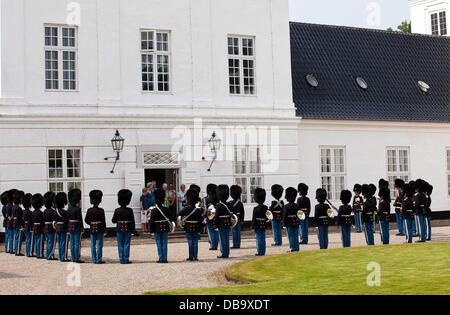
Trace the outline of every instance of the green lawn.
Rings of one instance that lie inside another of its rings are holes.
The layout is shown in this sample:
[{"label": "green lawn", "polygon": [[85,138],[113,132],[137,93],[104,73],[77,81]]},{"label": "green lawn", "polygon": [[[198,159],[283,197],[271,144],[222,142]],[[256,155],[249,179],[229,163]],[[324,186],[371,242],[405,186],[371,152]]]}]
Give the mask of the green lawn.
[{"label": "green lawn", "polygon": [[[294,295],[365,294],[398,294],[407,295],[436,294],[441,295],[450,293],[450,243],[428,243],[420,244],[368,247],[305,252],[267,257],[238,263],[229,268],[227,272],[228,276],[238,280],[244,281],[248,284],[225,287],[159,292],[151,292],[146,294],[213,295]],[[372,262],[378,262],[381,267],[381,286],[368,287],[366,279],[369,273],[366,266]]]}]

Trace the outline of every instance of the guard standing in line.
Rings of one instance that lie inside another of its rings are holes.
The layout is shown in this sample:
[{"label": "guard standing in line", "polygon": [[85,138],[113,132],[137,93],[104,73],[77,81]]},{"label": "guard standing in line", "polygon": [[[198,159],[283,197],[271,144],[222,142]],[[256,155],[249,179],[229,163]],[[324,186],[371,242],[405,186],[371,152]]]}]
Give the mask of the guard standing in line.
[{"label": "guard standing in line", "polygon": [[[121,264],[129,264],[133,263],[129,260],[130,254],[131,240],[132,234],[135,230],[135,221],[134,214],[132,209],[128,207],[131,201],[132,195],[131,191],[126,189],[118,191],[118,204],[121,206],[115,210],[112,220],[112,223],[116,224],[117,239],[119,258]],[[163,190],[164,196],[162,201],[164,203],[165,193]]]},{"label": "guard standing in line", "polygon": [[239,249],[241,246],[241,233],[242,225],[244,222],[245,215],[245,211],[244,206],[241,201],[242,188],[238,185],[234,185],[230,187],[230,195],[232,199],[228,204],[228,205],[231,210],[238,218],[238,222],[236,226],[232,228],[233,249]]},{"label": "guard standing in line", "polygon": [[55,217],[55,210],[53,209],[54,205],[55,193],[51,192],[47,192],[44,196],[44,205],[45,209],[43,214],[44,220],[44,230],[46,246],[46,260],[55,260],[54,255],[54,249],[56,245],[55,242],[56,232],[53,226],[53,224]]},{"label": "guard standing in line", "polygon": [[83,225],[82,212],[80,207],[81,199],[81,190],[77,189],[73,189],[68,193],[69,205],[67,212],[68,225],[68,229],[70,237],[70,241],[71,257],[73,262],[78,263],[84,263],[84,261],[80,260],[81,252],[80,254],[81,246],[81,235],[84,231]]},{"label": "guard standing in line", "polygon": [[230,246],[229,239],[231,227],[231,216],[232,214],[227,205],[227,201],[229,198],[229,187],[226,185],[220,185],[217,189],[217,196],[219,201],[216,206],[216,214],[214,220],[214,228],[218,229],[220,238],[221,250],[221,255],[216,258],[229,258],[230,252]]},{"label": "guard standing in line", "polygon": [[186,261],[198,261],[198,243],[200,239],[200,233],[202,225],[203,217],[203,209],[199,206],[198,202],[199,195],[199,191],[193,189],[189,189],[186,193],[187,204],[184,207],[179,214],[181,218],[186,235],[188,243],[189,251],[189,256]]},{"label": "guard standing in line", "polygon": [[253,211],[252,223],[252,227],[255,232],[257,247],[257,251],[256,256],[264,256],[266,253],[266,235],[267,219],[267,215],[268,207],[264,203],[266,199],[266,190],[259,188],[257,188],[254,193],[255,202],[258,204]]},{"label": "guard standing in line", "polygon": [[67,231],[66,229],[67,225],[67,210],[65,210],[68,203],[67,195],[63,192],[59,192],[55,197],[55,205],[54,220],[56,224],[55,227],[56,238],[58,245],[58,255],[60,262],[66,262],[66,253]]},{"label": "guard standing in line", "polygon": [[327,191],[324,189],[318,189],[316,192],[316,199],[318,203],[315,208],[315,212],[316,224],[318,227],[318,236],[320,248],[321,250],[328,249],[328,233],[329,219],[328,212],[329,206],[325,204],[327,197]]},{"label": "guard standing in line", "polygon": [[21,247],[23,238],[23,227],[24,223],[23,218],[23,210],[21,206],[22,204],[22,198],[24,194],[23,192],[17,191],[13,196],[12,219],[12,227],[14,231],[14,254],[17,256],[24,256],[20,252]]},{"label": "guard standing in line", "polygon": [[8,191],[7,193],[6,191],[1,194],[0,199],[2,206],[3,226],[5,230],[5,253],[8,253],[9,236],[8,225],[8,216],[7,211],[8,213],[9,204]]},{"label": "guard standing in line", "polygon": [[[219,235],[218,231],[214,227],[213,220],[210,220],[207,215],[206,220],[206,222],[209,239],[210,245],[210,250],[214,250],[214,251],[218,249],[219,241]],[[214,184],[209,184],[207,187],[207,196],[203,201],[204,207],[205,205],[205,209],[207,212],[210,206],[211,206],[215,207],[217,203],[217,186]]]},{"label": "guard standing in line", "polygon": [[418,231],[419,239],[416,243],[422,243],[426,242],[427,234],[427,229],[425,216],[426,214],[427,201],[426,197],[424,193],[424,187],[425,185],[423,179],[418,179],[415,183],[415,194],[413,198],[414,209],[415,213],[416,226],[418,227]]},{"label": "guard standing in line", "polygon": [[405,182],[401,179],[396,179],[395,182],[395,187],[397,192],[397,196],[395,200],[394,205],[396,220],[398,229],[398,233],[397,236],[405,236],[405,230],[404,221],[402,217],[401,209],[404,198],[404,194],[403,189]]},{"label": "guard standing in line", "polygon": [[309,219],[311,211],[311,203],[309,198],[307,197],[309,188],[306,184],[302,183],[298,185],[298,192],[300,196],[297,201],[299,208],[305,215],[305,219],[304,220],[300,220],[300,230],[301,244],[307,245],[309,241]]},{"label": "guard standing in line", "polygon": [[342,204],[339,209],[338,214],[338,223],[341,227],[342,241],[344,249],[345,248],[351,247],[351,233],[352,223],[351,218],[352,208],[349,204],[351,201],[352,195],[349,190],[342,190],[340,197]]},{"label": "guard standing in line", "polygon": [[274,240],[274,244],[271,246],[282,246],[282,242],[283,218],[283,214],[284,202],[281,200],[284,190],[282,186],[276,184],[271,187],[271,195],[276,200],[273,200],[269,210],[273,213],[272,227]]},{"label": "guard standing in line", "polygon": [[150,224],[150,232],[155,234],[155,242],[156,242],[159,259],[156,263],[168,263],[168,234],[170,230],[171,218],[172,213],[169,208],[165,207],[164,204],[165,194],[164,190],[158,189],[154,192],[156,207],[151,211]]},{"label": "guard standing in line", "polygon": [[283,213],[283,223],[287,230],[288,237],[290,246],[290,252],[297,252],[300,250],[299,243],[299,230],[300,220],[298,217],[298,210],[299,212],[298,204],[295,203],[297,195],[297,191],[294,187],[290,187],[286,189],[285,198],[288,203],[284,206]]},{"label": "guard standing in line", "polygon": [[101,204],[103,195],[102,191],[98,190],[94,190],[89,193],[90,198],[90,202],[93,207],[87,210],[85,219],[85,223],[90,226],[91,253],[92,260],[94,264],[104,264],[102,259],[104,234],[106,230],[106,222],[105,213],[104,209],[103,209],[98,206]]},{"label": "guard standing in line", "polygon": [[409,184],[405,184],[403,190],[405,194],[404,200],[403,200],[401,209],[403,220],[405,221],[406,233],[406,237],[407,243],[412,243],[413,238],[413,234],[412,230],[414,222],[414,203],[413,205],[414,188]]},{"label": "guard standing in line", "polygon": [[36,254],[37,259],[43,259],[45,258],[43,254],[44,248],[44,239],[43,235],[44,227],[44,221],[43,214],[41,210],[44,203],[42,194],[36,194],[32,196],[31,202],[34,210],[32,214],[33,234],[33,244]]},{"label": "guard standing in line", "polygon": [[390,189],[384,186],[380,188],[379,194],[380,200],[377,213],[380,223],[381,241],[383,245],[389,245],[390,241],[390,233],[389,229],[390,219],[390,209],[391,211],[390,203],[391,199],[390,198]]},{"label": "guard standing in line", "polygon": [[373,188],[369,185],[362,185],[362,193],[365,199],[364,203],[362,207],[362,220],[364,227],[365,236],[367,245],[371,246],[375,245],[374,238],[374,215],[377,209],[376,199],[374,199],[373,193]]},{"label": "guard standing in line", "polygon": [[427,202],[426,205],[426,211],[425,218],[426,216],[427,234],[427,241],[431,241],[432,230],[431,221],[432,214],[431,205],[432,201],[431,197],[433,190],[433,186],[426,182],[425,187],[425,193]]},{"label": "guard standing in line", "polygon": [[353,190],[354,194],[353,201],[353,209],[355,225],[356,233],[362,233],[362,218],[361,216],[362,206],[364,202],[362,195],[361,197],[362,190],[362,186],[359,184],[355,184]]},{"label": "guard standing in line", "polygon": [[24,225],[23,229],[25,236],[25,252],[27,257],[32,257],[32,250],[33,246],[32,241],[32,232],[33,228],[32,221],[32,206],[31,202],[32,196],[31,194],[27,194],[23,196],[22,204],[24,208],[23,213],[23,217]]},{"label": "guard standing in line", "polygon": [[8,193],[8,203],[9,203],[6,209],[7,227],[6,232],[7,230],[8,236],[8,242],[7,246],[8,250],[7,252],[10,254],[14,254],[14,247],[15,239],[14,234],[15,232],[13,226],[13,213],[14,199],[14,195],[19,191],[15,189],[11,189]]}]

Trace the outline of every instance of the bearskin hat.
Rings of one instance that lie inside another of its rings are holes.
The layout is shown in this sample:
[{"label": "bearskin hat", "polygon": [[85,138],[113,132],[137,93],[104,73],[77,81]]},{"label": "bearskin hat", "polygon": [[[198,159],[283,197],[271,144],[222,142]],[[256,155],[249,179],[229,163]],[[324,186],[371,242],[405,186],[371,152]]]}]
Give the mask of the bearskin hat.
[{"label": "bearskin hat", "polygon": [[24,195],[24,193],[19,191],[16,191],[13,196],[13,203],[16,205],[18,205],[22,203],[22,199]]},{"label": "bearskin hat", "polygon": [[198,191],[199,195],[201,191],[201,190],[200,186],[196,185],[197,184],[192,184],[189,189],[191,189],[197,191]]},{"label": "bearskin hat", "polygon": [[66,193],[62,192],[59,192],[55,197],[54,202],[57,209],[62,209],[66,206],[68,202]]},{"label": "bearskin hat", "polygon": [[365,184],[363,185],[362,186],[362,194],[368,199],[372,197],[373,197],[373,191],[370,185],[366,184]]},{"label": "bearskin hat", "polygon": [[234,185],[230,187],[230,195],[233,200],[239,200],[241,199],[242,189],[241,187],[237,185]]},{"label": "bearskin hat", "polygon": [[325,202],[327,198],[327,191],[325,189],[321,188],[319,188],[318,190],[317,188],[316,195],[316,200],[321,203]]},{"label": "bearskin hat", "polygon": [[197,190],[191,188],[186,192],[186,196],[187,204],[194,206],[196,205],[199,200],[199,194]]},{"label": "bearskin hat", "polygon": [[126,207],[130,204],[132,196],[132,192],[131,191],[127,189],[123,189],[118,192],[118,204],[122,207]]},{"label": "bearskin hat", "polygon": [[276,200],[280,200],[282,197],[284,190],[284,188],[280,185],[276,184],[271,187],[271,194]]},{"label": "bearskin hat", "polygon": [[352,196],[352,193],[348,190],[344,190],[341,192],[340,199],[343,204],[349,204],[351,200]]},{"label": "bearskin hat", "polygon": [[359,184],[355,184],[353,190],[353,192],[361,193],[362,191],[362,186]]},{"label": "bearskin hat", "polygon": [[90,203],[93,205],[99,205],[102,201],[103,196],[103,192],[99,190],[92,190],[89,194],[90,199]]},{"label": "bearskin hat", "polygon": [[434,187],[431,184],[427,183],[425,185],[425,191],[429,196],[432,195]]},{"label": "bearskin hat", "polygon": [[384,179],[380,179],[378,184],[380,185],[378,187],[381,189],[383,187],[389,188],[389,182]]},{"label": "bearskin hat", "polygon": [[378,196],[384,200],[385,201],[390,202],[390,192],[389,188],[385,187],[381,187],[379,192]]},{"label": "bearskin hat", "polygon": [[80,189],[72,189],[68,194],[68,200],[70,205],[75,206],[81,202],[82,194]]},{"label": "bearskin hat", "polygon": [[45,193],[43,197],[44,199],[44,206],[48,209],[52,208],[54,204],[55,194],[55,193],[50,191],[46,193]]},{"label": "bearskin hat", "polygon": [[8,198],[8,194],[6,191],[2,193],[0,197],[0,201],[3,206],[9,205],[8,204],[9,200]]},{"label": "bearskin hat", "polygon": [[230,195],[230,190],[228,185],[219,185],[217,188],[217,194],[218,200],[222,201],[224,204],[229,199]]},{"label": "bearskin hat", "polygon": [[424,192],[425,184],[424,186],[425,182],[421,179],[417,179],[415,183],[415,190],[421,193]]},{"label": "bearskin hat", "polygon": [[303,196],[307,196],[309,188],[306,184],[302,183],[301,182],[298,186],[298,193]]},{"label": "bearskin hat", "polygon": [[25,209],[27,210],[31,208],[31,202],[32,194],[28,193],[24,195],[22,199],[22,204],[24,208]]},{"label": "bearskin hat", "polygon": [[218,185],[212,184],[208,184],[207,187],[207,191],[206,191],[208,195],[213,192],[216,192],[218,187],[216,186]]},{"label": "bearskin hat", "polygon": [[34,209],[36,210],[40,210],[42,207],[44,203],[43,201],[43,197],[40,193],[33,195],[31,199],[31,203]]},{"label": "bearskin hat", "polygon": [[11,204],[14,202],[14,195],[19,191],[16,189],[12,189],[7,192],[8,198],[8,203]]},{"label": "bearskin hat", "polygon": [[376,185],[372,184],[369,185],[369,186],[371,190],[372,196],[376,196],[375,195],[377,191],[377,189]]},{"label": "bearskin hat", "polygon": [[294,203],[296,199],[297,195],[297,190],[295,188],[291,187],[290,187],[286,189],[285,198],[289,203]]},{"label": "bearskin hat", "polygon": [[397,178],[395,181],[395,188],[398,189],[403,189],[404,185],[405,185],[405,181],[401,179]]},{"label": "bearskin hat", "polygon": [[264,204],[264,203],[266,199],[266,190],[261,188],[257,188],[254,193],[254,198],[256,203],[260,205]]},{"label": "bearskin hat", "polygon": [[403,188],[403,191],[408,198],[409,198],[413,197],[414,193],[414,186],[413,186],[410,184],[405,184]]}]

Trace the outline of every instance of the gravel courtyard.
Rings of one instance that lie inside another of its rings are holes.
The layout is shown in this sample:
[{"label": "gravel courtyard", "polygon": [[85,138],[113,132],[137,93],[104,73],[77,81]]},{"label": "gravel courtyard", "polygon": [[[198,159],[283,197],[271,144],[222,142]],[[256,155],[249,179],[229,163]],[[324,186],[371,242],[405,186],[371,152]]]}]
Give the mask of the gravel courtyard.
[{"label": "gravel courtyard", "polygon": [[[219,251],[209,251],[207,236],[203,236],[199,246],[199,262],[186,262],[188,248],[185,239],[173,239],[169,245],[169,264],[155,264],[157,254],[155,245],[152,240],[144,241],[138,240],[132,245],[131,254],[132,265],[119,265],[117,250],[113,242],[106,242],[103,255],[106,265],[95,265],[90,262],[90,249],[87,244],[83,242],[82,259],[90,263],[80,264],[81,286],[69,286],[67,279],[71,277],[73,264],[54,261],[50,262],[33,258],[17,257],[4,253],[2,244],[0,256],[0,294],[80,294],[91,295],[106,294],[110,295],[141,294],[147,291],[159,291],[163,290],[208,287],[227,285],[223,271],[232,264],[241,261],[255,258],[256,246],[254,238],[244,239],[242,243],[242,249],[231,251],[231,258],[227,260],[216,259]],[[450,242],[450,227],[434,227],[433,232],[433,241]],[[271,247],[272,237],[267,238],[267,255],[286,253],[289,248],[285,237],[283,247]],[[301,251],[318,250],[317,236],[313,232],[310,236],[310,244],[301,246]],[[352,246],[365,246],[364,234],[352,233]],[[331,233],[330,238],[330,248],[340,248],[342,244],[338,233]],[[391,230],[391,244],[400,244],[405,242],[404,237],[396,237]],[[380,244],[380,234],[375,234],[376,244]]]}]

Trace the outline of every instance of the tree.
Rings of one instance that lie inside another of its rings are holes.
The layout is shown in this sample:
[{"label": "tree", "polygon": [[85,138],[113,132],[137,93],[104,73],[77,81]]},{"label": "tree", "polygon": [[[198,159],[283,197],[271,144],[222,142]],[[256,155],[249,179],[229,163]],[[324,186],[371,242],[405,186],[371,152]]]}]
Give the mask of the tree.
[{"label": "tree", "polygon": [[[406,21],[402,21],[400,25],[398,26],[396,31],[398,32],[411,33],[411,21],[404,20]],[[386,30],[391,31],[395,31],[390,27]]]}]

